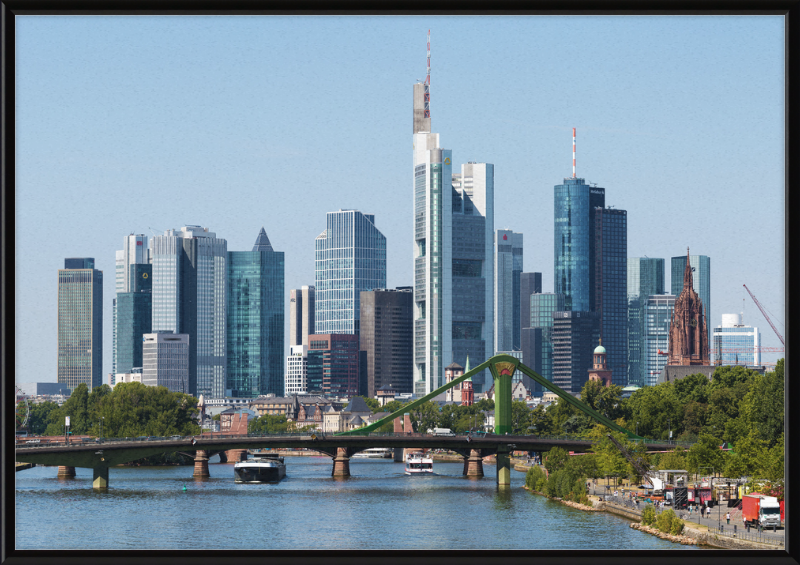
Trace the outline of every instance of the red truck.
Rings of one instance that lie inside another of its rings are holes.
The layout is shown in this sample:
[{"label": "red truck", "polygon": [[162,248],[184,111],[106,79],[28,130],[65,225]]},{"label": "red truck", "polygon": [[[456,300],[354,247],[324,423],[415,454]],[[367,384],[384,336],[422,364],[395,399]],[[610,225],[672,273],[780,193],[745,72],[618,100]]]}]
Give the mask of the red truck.
[{"label": "red truck", "polygon": [[772,527],[780,527],[781,523],[781,506],[777,498],[756,493],[744,495],[742,502],[742,515],[745,523],[754,526],[760,525],[765,528]]}]

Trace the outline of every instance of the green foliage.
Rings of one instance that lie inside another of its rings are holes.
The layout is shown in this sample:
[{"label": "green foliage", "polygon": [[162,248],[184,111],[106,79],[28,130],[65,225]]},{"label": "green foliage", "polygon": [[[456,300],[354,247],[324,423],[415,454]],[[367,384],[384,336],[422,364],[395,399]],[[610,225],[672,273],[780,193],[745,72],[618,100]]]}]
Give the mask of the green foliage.
[{"label": "green foliage", "polygon": [[533,466],[526,472],[525,485],[529,488],[534,490],[538,490],[537,487],[542,480],[547,481],[546,475],[542,469],[538,466]]},{"label": "green foliage", "polygon": [[653,505],[647,504],[643,510],[641,520],[641,524],[646,525],[651,525],[655,522],[656,518],[656,511]]},{"label": "green foliage", "polygon": [[265,414],[248,422],[248,433],[280,433],[288,431],[288,423],[285,415],[277,415]]},{"label": "green foliage", "polygon": [[678,447],[674,451],[662,454],[659,460],[657,468],[660,469],[668,469],[673,470],[686,469],[686,451],[682,447]]},{"label": "green foliage", "polygon": [[440,412],[438,403],[429,400],[422,404],[412,411],[411,416],[412,422],[417,432],[424,433],[439,426],[439,418]]},{"label": "green foliage", "polygon": [[367,406],[372,412],[373,414],[380,412],[385,411],[383,407],[382,407],[377,399],[364,396],[362,396]]},{"label": "green foliage", "polygon": [[62,435],[66,415],[71,416],[71,431],[76,434],[99,435],[101,418],[104,437],[120,437],[190,435],[199,433],[199,427],[192,418],[197,413],[196,398],[182,393],[171,392],[165,387],[150,387],[135,382],[118,384],[112,389],[105,385],[95,388],[90,395],[85,384],[79,385],[61,407],[50,412],[46,435]]},{"label": "green foliage", "polygon": [[639,436],[657,439],[669,439],[669,429],[673,429],[673,436],[681,435],[683,427],[684,406],[674,389],[672,383],[663,383],[655,386],[642,388],[631,395],[624,407],[626,421],[631,423],[631,431],[638,429]]},{"label": "green foliage", "polygon": [[546,490],[547,482],[547,478],[543,476],[537,481],[536,486],[536,491],[544,493]]},{"label": "green foliage", "polygon": [[679,535],[683,530],[684,525],[683,521],[679,519],[672,509],[667,509],[658,515],[655,520],[655,526],[658,530],[668,534]]},{"label": "green foliage", "polygon": [[551,474],[566,467],[567,462],[570,457],[567,451],[559,447],[554,447],[546,454],[544,461],[544,465],[548,472]]},{"label": "green foliage", "polygon": [[698,442],[691,446],[686,456],[686,469],[691,473],[696,474],[701,467],[710,467],[714,469],[715,473],[720,473],[724,464],[724,458],[723,451],[719,449],[720,439],[708,434],[702,434],[698,440]]},{"label": "green foliage", "polygon": [[44,434],[49,423],[50,415],[51,413],[59,408],[57,403],[49,401],[38,404],[30,404],[30,413],[28,423],[28,428],[31,434],[40,435]]}]

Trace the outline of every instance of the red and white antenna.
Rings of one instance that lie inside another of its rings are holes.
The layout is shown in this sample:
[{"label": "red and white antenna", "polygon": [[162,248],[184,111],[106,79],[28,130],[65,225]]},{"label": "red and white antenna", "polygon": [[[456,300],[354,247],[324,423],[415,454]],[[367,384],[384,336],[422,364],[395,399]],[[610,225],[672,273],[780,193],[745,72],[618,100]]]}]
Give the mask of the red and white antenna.
[{"label": "red and white antenna", "polygon": [[430,45],[430,29],[427,35],[427,73],[424,85],[424,118],[430,118],[430,73],[431,67],[430,62],[431,58]]},{"label": "red and white antenna", "polygon": [[575,178],[576,176],[576,128],[573,127],[573,173],[572,177]]}]

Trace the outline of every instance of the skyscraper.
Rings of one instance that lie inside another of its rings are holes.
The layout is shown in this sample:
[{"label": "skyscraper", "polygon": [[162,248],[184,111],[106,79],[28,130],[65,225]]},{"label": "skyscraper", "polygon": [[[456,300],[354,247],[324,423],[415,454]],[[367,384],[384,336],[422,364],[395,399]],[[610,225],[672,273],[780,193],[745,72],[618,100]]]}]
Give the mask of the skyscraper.
[{"label": "skyscraper", "polygon": [[628,258],[627,263],[628,334],[628,385],[645,386],[647,372],[645,360],[645,343],[643,337],[645,332],[644,319],[644,308],[649,296],[664,294],[665,272],[665,259],[642,257],[640,258]]},{"label": "skyscraper", "polygon": [[643,316],[644,324],[642,339],[643,358],[642,362],[644,375],[644,379],[641,386],[655,386],[658,382],[661,373],[668,360],[669,340],[670,325],[675,303],[676,296],[661,294],[644,298]]},{"label": "skyscraper", "polygon": [[413,382],[413,289],[409,287],[401,287],[395,290],[381,289],[361,292],[361,317],[360,350],[366,352],[367,362],[366,373],[367,393],[370,398],[375,397],[376,391],[389,384],[396,393],[411,393]]},{"label": "skyscraper", "polygon": [[216,398],[224,397],[226,384],[227,352],[226,304],[227,294],[227,242],[201,226],[184,226],[179,230],[168,230],[162,235],[153,237],[153,313],[152,318],[153,332],[166,331],[189,335],[189,394]]},{"label": "skyscraper", "polygon": [[627,211],[610,208],[595,208],[595,271],[594,275],[595,293],[595,310],[599,315],[600,331],[604,347],[607,352],[606,361],[608,370],[612,371],[613,383],[622,387],[627,386],[628,361],[627,285]]},{"label": "skyscraper", "polygon": [[494,352],[519,350],[520,320],[519,308],[520,304],[520,276],[521,272],[523,235],[509,230],[496,230],[493,250],[495,267],[494,280]]},{"label": "skyscraper", "polygon": [[[523,363],[528,366],[549,381],[553,382],[553,344],[552,337],[554,313],[564,311],[564,295],[549,293],[534,293],[529,298],[530,307],[528,313],[530,327],[523,329]],[[538,397],[543,391],[543,386],[527,377],[523,377],[523,384]]]},{"label": "skyscraper", "polygon": [[599,343],[599,315],[595,312],[569,311],[561,311],[553,313],[552,343],[553,351],[553,383],[574,395],[580,393],[589,376],[588,371],[593,367],[593,352]]},{"label": "skyscraper", "polygon": [[145,386],[163,386],[173,392],[188,393],[189,379],[189,345],[190,337],[185,334],[175,334],[171,332],[157,332],[143,335],[143,367],[141,381]]},{"label": "skyscraper", "polygon": [[314,333],[315,317],[315,286],[302,286],[301,289],[290,289],[290,346],[304,345],[308,346],[308,335]]},{"label": "skyscraper", "polygon": [[[414,393],[422,395],[444,385],[444,367],[453,362],[464,364],[468,355],[474,363],[481,363],[493,355],[494,343],[493,287],[494,273],[493,249],[494,229],[494,165],[486,163],[469,162],[462,165],[460,173],[453,174],[452,151],[440,147],[439,134],[431,132],[430,111],[430,75],[424,83],[415,84],[413,90],[413,120],[414,292]],[[484,391],[485,372],[473,379],[476,392]]]},{"label": "skyscraper", "polygon": [[716,364],[727,365],[748,365],[757,366],[761,364],[760,350],[761,342],[761,337],[757,327],[745,326],[739,314],[722,314],[722,324],[713,329],[714,356]]},{"label": "skyscraper", "polygon": [[307,374],[308,392],[316,391],[321,386],[322,393],[327,396],[352,396],[361,394],[359,388],[360,366],[359,337],[351,334],[314,334],[309,336],[309,341],[307,365]]},{"label": "skyscraper", "polygon": [[595,208],[605,208],[605,189],[594,185],[586,185],[584,178],[564,178],[563,184],[555,186],[554,201],[555,216],[554,251],[554,292],[565,295],[565,309],[573,311],[595,311]]},{"label": "skyscraper", "polygon": [[117,374],[130,373],[134,367],[141,368],[143,361],[143,335],[151,333],[152,323],[152,265],[142,263],[129,265],[128,292],[117,292],[116,305],[117,310],[115,319],[116,325],[116,369],[119,373],[112,373],[112,379]]},{"label": "skyscraper", "polygon": [[[131,234],[123,238],[123,249],[116,251],[115,266],[115,294],[131,292],[130,285],[130,266],[138,264],[147,264],[149,260],[149,253],[146,236],[142,234]],[[112,387],[114,376],[117,372],[117,354],[118,350],[117,341],[117,300],[116,295],[112,302]],[[119,371],[124,373],[129,372],[129,368]]]},{"label": "skyscraper", "polygon": [[[692,272],[692,287],[699,296],[703,306],[703,311],[707,320],[711,317],[710,301],[710,257],[703,255],[689,255],[689,262]],[[679,296],[683,288],[684,271],[686,267],[687,257],[684,255],[671,258],[671,294]],[[709,343],[709,349],[713,345]]]},{"label": "skyscraper", "polygon": [[228,251],[227,341],[227,389],[232,397],[253,398],[271,393],[281,397],[284,393],[284,374],[283,370],[284,346],[284,253],[274,251],[265,231],[262,227],[252,251]]},{"label": "skyscraper", "polygon": [[359,304],[361,291],[386,287],[386,237],[376,228],[374,215],[362,213],[356,210],[341,210],[327,213],[327,228],[315,240],[315,292],[314,309],[316,334],[359,334]]},{"label": "skyscraper", "polygon": [[521,328],[531,327],[530,309],[531,295],[535,293],[542,293],[542,274],[537,272],[531,273],[520,273],[520,320]]},{"label": "skyscraper", "polygon": [[90,390],[94,387],[102,385],[102,324],[103,272],[94,268],[94,258],[67,258],[65,262],[65,268],[58,271],[58,333],[57,382],[65,385],[71,391],[81,383],[87,384]]}]

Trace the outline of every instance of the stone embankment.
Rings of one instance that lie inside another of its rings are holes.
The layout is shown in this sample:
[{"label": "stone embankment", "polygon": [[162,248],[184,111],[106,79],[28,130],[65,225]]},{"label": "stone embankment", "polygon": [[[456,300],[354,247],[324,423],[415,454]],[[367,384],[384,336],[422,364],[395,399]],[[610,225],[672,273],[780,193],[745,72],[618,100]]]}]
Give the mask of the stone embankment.
[{"label": "stone embankment", "polygon": [[636,529],[666,540],[684,545],[698,545],[699,542],[695,539],[686,535],[674,535],[665,533],[653,527],[634,522],[630,524],[631,528]]},{"label": "stone embankment", "polygon": [[551,499],[562,503],[563,504],[580,510],[592,512],[599,511],[603,511],[599,508],[591,507],[572,501],[565,500],[558,497],[547,497],[547,495],[541,492],[531,489],[524,485],[522,488],[530,491],[537,495],[544,496]]}]

